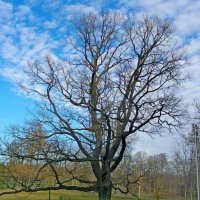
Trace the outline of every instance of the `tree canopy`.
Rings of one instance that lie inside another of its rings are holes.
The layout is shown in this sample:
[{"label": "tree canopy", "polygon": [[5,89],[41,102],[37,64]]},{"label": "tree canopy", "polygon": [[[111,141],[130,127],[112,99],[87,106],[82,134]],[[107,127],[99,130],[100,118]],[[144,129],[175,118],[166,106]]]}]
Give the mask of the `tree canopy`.
[{"label": "tree canopy", "polygon": [[[7,186],[11,188],[13,193],[24,191],[30,192],[50,189],[55,190],[61,189],[87,191],[97,191],[101,200],[111,199],[112,188],[117,188],[111,174],[116,170],[123,158],[128,143],[137,133],[144,132],[148,134],[154,134],[161,133],[162,128],[171,131],[181,126],[180,119],[184,111],[181,107],[181,100],[176,94],[177,89],[183,78],[181,71],[185,63],[184,51],[177,46],[173,38],[174,27],[170,22],[159,18],[146,16],[139,21],[132,16],[126,17],[114,12],[104,12],[100,14],[82,14],[73,21],[74,29],[66,44],[68,52],[64,61],[54,59],[52,56],[46,56],[43,60],[30,62],[25,71],[28,81],[21,84],[24,91],[39,98],[39,109],[35,116],[33,121],[27,123],[22,126],[11,126],[10,131],[13,135],[14,140],[3,149],[2,154],[14,162],[21,161],[31,168],[31,164],[35,165],[37,170],[33,174],[31,180],[19,180],[15,173],[12,173],[10,167],[7,172],[15,183]],[[77,173],[86,162],[92,175],[89,180],[82,175]],[[53,180],[51,185],[44,184],[45,174],[49,174]]]}]

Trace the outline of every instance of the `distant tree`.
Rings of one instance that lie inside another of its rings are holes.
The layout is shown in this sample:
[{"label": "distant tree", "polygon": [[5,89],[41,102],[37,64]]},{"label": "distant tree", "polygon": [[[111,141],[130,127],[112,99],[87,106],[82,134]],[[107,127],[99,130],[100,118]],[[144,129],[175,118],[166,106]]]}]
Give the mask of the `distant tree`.
[{"label": "distant tree", "polygon": [[195,189],[196,184],[195,173],[196,175],[195,166],[195,153],[194,144],[192,144],[187,139],[183,139],[179,141],[176,143],[173,153],[173,160],[174,168],[176,172],[177,178],[178,176],[177,185],[179,186],[179,190],[178,192],[186,199],[191,198],[189,199],[193,199],[193,192]]},{"label": "distant tree", "polygon": [[132,164],[135,175],[138,181],[137,180],[138,188],[138,197],[141,198],[142,194],[142,188],[149,182],[150,172],[150,168],[149,168],[147,160],[148,160],[148,156],[146,152],[138,152],[133,155]]},{"label": "distant tree", "polygon": [[[45,190],[56,190],[60,189],[86,191],[97,191],[100,200],[107,200],[111,198],[113,184],[111,174],[116,170],[123,158],[127,145],[127,140],[136,134],[142,132],[149,134],[161,133],[162,128],[172,131],[180,127],[180,119],[184,111],[180,106],[181,100],[177,96],[176,90],[182,79],[181,71],[185,61],[183,50],[176,46],[173,37],[174,28],[170,22],[156,17],[145,17],[139,21],[135,20],[132,16],[124,17],[117,13],[111,12],[104,12],[98,15],[93,13],[82,14],[73,22],[75,30],[72,29],[72,36],[67,39],[70,54],[67,55],[66,61],[57,61],[48,55],[43,61],[37,61],[30,63],[25,72],[28,78],[28,83],[22,83],[24,91],[32,95],[36,95],[39,100],[40,110],[35,117],[36,125],[32,124],[16,127],[11,130],[14,139],[17,143],[15,150],[9,145],[2,150],[2,155],[25,161],[30,159],[40,164],[40,168],[33,176],[38,177],[34,179],[28,185],[18,181],[17,176],[12,180],[16,182],[14,189],[0,194],[15,193],[23,191],[30,192]],[[89,180],[78,174],[74,167],[83,165],[87,162],[93,177]],[[49,176],[54,176],[54,181],[53,185],[35,184],[46,169],[50,170]],[[37,127],[42,127],[43,134],[35,134],[34,140],[31,136]],[[61,165],[68,175],[64,176],[59,170]],[[31,151],[24,151],[25,147],[30,147]]]}]

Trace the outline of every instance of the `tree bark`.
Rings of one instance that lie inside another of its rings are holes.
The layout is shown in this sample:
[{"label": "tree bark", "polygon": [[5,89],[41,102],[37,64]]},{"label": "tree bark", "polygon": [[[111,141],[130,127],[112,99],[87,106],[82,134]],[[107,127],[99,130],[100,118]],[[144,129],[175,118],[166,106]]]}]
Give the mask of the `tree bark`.
[{"label": "tree bark", "polygon": [[110,200],[111,198],[112,189],[112,185],[110,173],[110,163],[109,163],[105,161],[103,161],[102,164],[102,170],[100,179],[98,181],[98,194],[99,200]]},{"label": "tree bark", "polygon": [[98,192],[98,194],[99,200],[109,200],[111,199],[112,187],[111,181],[107,180],[108,181],[103,181],[99,183]]}]

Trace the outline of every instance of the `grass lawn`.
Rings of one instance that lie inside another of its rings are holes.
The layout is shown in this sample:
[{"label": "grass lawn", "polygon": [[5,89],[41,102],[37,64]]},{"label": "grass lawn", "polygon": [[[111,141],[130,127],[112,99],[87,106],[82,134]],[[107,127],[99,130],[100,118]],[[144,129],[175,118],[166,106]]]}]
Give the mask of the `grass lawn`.
[{"label": "grass lawn", "polygon": [[[65,191],[61,190],[59,191],[51,191],[51,200],[97,200],[97,194],[93,193],[74,192],[70,191]],[[38,192],[34,193],[24,193],[8,195],[0,196],[0,200],[47,200],[49,199],[48,192]],[[113,195],[113,196],[112,200],[125,200],[125,199],[129,200],[133,199],[132,200],[134,199],[129,197],[123,196],[119,196]],[[61,198],[62,197],[64,198]]]}]

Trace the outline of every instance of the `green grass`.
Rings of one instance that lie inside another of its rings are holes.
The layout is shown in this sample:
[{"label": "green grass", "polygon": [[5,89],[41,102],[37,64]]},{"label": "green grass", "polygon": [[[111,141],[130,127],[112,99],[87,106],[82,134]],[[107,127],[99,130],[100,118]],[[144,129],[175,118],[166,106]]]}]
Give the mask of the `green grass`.
[{"label": "green grass", "polygon": [[[51,191],[51,200],[98,200],[97,194],[93,193],[74,192],[70,191],[65,191],[59,190],[61,191]],[[18,194],[6,195],[0,196],[0,200],[48,200],[48,192],[38,192],[34,193],[22,193]],[[133,198],[130,198],[125,196],[113,195],[112,200],[125,200],[125,199],[129,200],[133,200]]]}]

